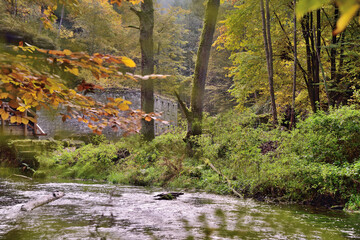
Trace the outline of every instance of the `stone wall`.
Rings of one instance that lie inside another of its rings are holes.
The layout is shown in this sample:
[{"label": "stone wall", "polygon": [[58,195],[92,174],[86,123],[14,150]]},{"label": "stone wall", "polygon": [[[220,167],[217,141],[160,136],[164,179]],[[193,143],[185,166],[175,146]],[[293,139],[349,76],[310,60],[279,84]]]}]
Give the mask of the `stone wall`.
[{"label": "stone wall", "polygon": [[[63,134],[67,136],[76,135],[88,134],[93,132],[83,123],[80,123],[76,120],[72,119],[62,123],[61,116],[58,115],[61,110],[55,111],[42,110],[38,112],[38,125],[43,129],[47,136],[41,138],[48,138]],[[155,95],[155,112],[162,113],[162,119],[169,122],[171,124],[167,125],[159,122],[155,122],[155,134],[159,135],[167,131],[172,126],[177,126],[177,102],[174,100],[166,98],[161,96]],[[141,95],[140,90],[132,89],[121,89],[111,88],[97,91],[88,95],[99,101],[104,102],[110,97],[115,98],[122,98],[132,102],[130,107],[135,110],[141,108]],[[121,136],[123,132],[115,132],[108,128],[104,128],[103,134],[109,138],[116,138]]]}]

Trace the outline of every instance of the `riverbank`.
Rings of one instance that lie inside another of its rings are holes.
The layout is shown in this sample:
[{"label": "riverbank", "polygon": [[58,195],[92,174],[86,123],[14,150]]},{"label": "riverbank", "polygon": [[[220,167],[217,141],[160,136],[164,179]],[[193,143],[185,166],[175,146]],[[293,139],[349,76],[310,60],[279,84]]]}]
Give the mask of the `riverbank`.
[{"label": "riverbank", "polygon": [[[233,112],[206,119],[205,124],[206,133],[196,140],[199,146],[194,157],[190,158],[186,156],[186,146],[183,140],[185,133],[179,130],[158,137],[151,142],[146,143],[136,136],[125,138],[116,143],[110,142],[100,136],[91,143],[79,148],[64,148],[39,156],[40,168],[34,173],[34,177],[43,177],[74,178],[104,180],[112,183],[145,186],[158,186],[170,188],[199,189],[219,194],[231,194],[231,187],[246,197],[251,197],[261,201],[286,202],[294,202],[319,206],[343,208],[352,211],[360,210],[360,160],[359,156],[360,142],[360,111],[349,107],[345,107],[326,114],[322,112],[298,121],[296,129],[289,131],[278,128],[274,129],[268,125],[260,124],[257,116],[253,114],[238,114]],[[222,172],[219,174],[210,167],[209,162]]]}]

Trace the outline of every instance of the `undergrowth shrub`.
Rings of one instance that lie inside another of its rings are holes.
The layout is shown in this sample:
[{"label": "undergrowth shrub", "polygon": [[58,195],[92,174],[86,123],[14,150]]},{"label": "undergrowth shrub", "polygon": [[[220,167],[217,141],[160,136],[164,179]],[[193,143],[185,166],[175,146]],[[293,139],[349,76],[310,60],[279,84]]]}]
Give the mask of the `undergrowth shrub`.
[{"label": "undergrowth shrub", "polygon": [[[233,112],[214,118],[206,118],[208,128],[206,134],[199,139],[203,158],[210,160],[214,165],[223,171],[227,171],[227,177],[232,180],[233,187],[244,193],[253,196],[259,195],[273,197],[281,197],[288,200],[315,200],[322,196],[341,201],[347,201],[360,187],[359,165],[360,147],[360,111],[350,107],[345,107],[333,110],[328,113],[320,112],[298,123],[297,128],[290,132],[282,129],[273,129],[266,125],[256,125],[256,118],[243,117]],[[217,182],[208,177],[213,183]]]},{"label": "undergrowth shrub", "polygon": [[350,107],[343,107],[339,109],[333,110],[328,113],[320,112],[311,116],[298,124],[298,130],[292,135],[295,139],[291,142],[292,144],[291,149],[309,161],[313,161],[329,163],[338,165],[345,163],[351,163],[359,159],[360,155],[360,111]]}]

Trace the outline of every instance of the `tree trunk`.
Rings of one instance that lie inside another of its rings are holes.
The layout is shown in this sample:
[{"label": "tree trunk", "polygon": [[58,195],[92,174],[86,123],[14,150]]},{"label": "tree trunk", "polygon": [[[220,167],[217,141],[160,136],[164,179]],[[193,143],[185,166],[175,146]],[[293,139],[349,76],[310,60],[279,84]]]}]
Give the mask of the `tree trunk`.
[{"label": "tree trunk", "polygon": [[316,27],[316,34],[315,36],[316,42],[315,46],[316,50],[316,54],[314,60],[315,73],[316,73],[314,80],[315,86],[314,85],[315,91],[315,102],[316,100],[317,104],[320,104],[320,85],[319,87],[320,81],[320,69],[321,53],[320,49],[321,45],[321,13],[320,9],[316,11],[316,21],[317,19]]},{"label": "tree trunk", "polygon": [[[333,35],[331,44],[332,46],[330,52],[330,57],[331,73],[330,88],[333,89],[329,92],[330,98],[329,106],[333,106],[335,105],[336,91],[332,90],[335,88],[336,88],[337,82],[337,70],[336,65],[337,47],[336,45],[338,41],[336,35]],[[339,16],[339,10],[337,6],[335,4],[334,15],[334,19],[332,28],[335,30],[337,21]]]},{"label": "tree trunk", "polygon": [[269,0],[266,0],[266,4],[264,7],[264,0],[260,0],[261,13],[262,17],[263,33],[264,41],[264,45],[266,57],[267,66],[269,83],[269,89],[271,101],[272,112],[273,120],[273,125],[277,125],[278,121],[277,120],[277,114],[275,98],[274,90],[273,75],[273,54],[271,37],[271,33],[269,4]]},{"label": "tree trunk", "polygon": [[318,60],[317,59],[315,47],[314,32],[312,31],[313,25],[312,17],[313,13],[307,13],[303,18],[301,22],[303,36],[305,41],[306,49],[307,61],[308,80],[306,83],[310,102],[313,112],[316,112],[318,107],[316,102],[319,101],[319,96],[318,98],[317,93],[316,85],[318,88],[318,80],[316,80],[316,77],[319,76],[316,72]]},{"label": "tree trunk", "polygon": [[[154,44],[153,40],[154,18],[154,11],[153,0],[144,0],[141,4],[141,11],[136,10],[133,8],[130,9],[139,17],[140,23],[140,36],[141,58],[141,75],[149,75],[154,73]],[[154,84],[153,79],[148,78],[150,79],[141,81],[141,109],[146,113],[150,113],[154,112]],[[155,138],[154,125],[154,120],[148,121],[142,118],[142,127],[141,132],[143,137],[146,141],[150,141]]]},{"label": "tree trunk", "polygon": [[292,129],[293,125],[294,127],[295,119],[295,106],[296,92],[296,88],[297,70],[297,25],[296,10],[295,12],[296,6],[296,0],[294,0],[294,19],[293,17],[294,31],[293,35],[294,49],[293,51],[294,55],[294,64],[293,69],[294,67],[293,78],[293,82],[292,101],[291,116],[290,127],[288,128]]},{"label": "tree trunk", "polygon": [[61,28],[63,20],[65,7],[65,4],[63,4],[62,7],[60,19],[59,23],[58,32],[58,36],[57,36],[59,39],[61,32]]},{"label": "tree trunk", "polygon": [[197,54],[197,58],[195,67],[195,71],[193,81],[191,100],[191,113],[188,119],[188,130],[187,137],[199,135],[202,133],[202,125],[203,105],[205,90],[205,86],[207,74],[208,64],[210,56],[210,52],[213,40],[219,8],[220,0],[208,0],[206,8],[205,15],[204,24]]}]

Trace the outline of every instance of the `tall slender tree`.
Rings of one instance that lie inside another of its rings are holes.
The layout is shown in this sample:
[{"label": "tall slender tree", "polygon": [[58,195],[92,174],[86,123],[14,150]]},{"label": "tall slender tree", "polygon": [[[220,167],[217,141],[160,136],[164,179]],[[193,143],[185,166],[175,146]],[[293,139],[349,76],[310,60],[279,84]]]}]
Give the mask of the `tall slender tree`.
[{"label": "tall slender tree", "polygon": [[294,0],[293,4],[294,6],[294,14],[293,23],[294,27],[293,38],[293,53],[294,57],[293,76],[292,103],[291,114],[291,118],[290,129],[294,126],[295,118],[295,108],[296,90],[297,70],[297,25],[296,10],[295,12],[296,6],[296,0]]},{"label": "tall slender tree", "polygon": [[270,15],[269,4],[269,0],[265,0],[266,3],[264,7],[264,0],[260,0],[261,13],[262,19],[263,33],[264,41],[264,45],[266,57],[267,66],[269,83],[269,87],[271,102],[273,121],[273,125],[277,125],[278,120],[277,119],[277,114],[275,98],[274,89],[274,85],[273,74],[274,76],[273,67],[273,52],[272,47],[271,32]]},{"label": "tall slender tree", "polygon": [[[141,75],[149,75],[154,73],[154,43],[153,39],[154,23],[154,11],[153,0],[144,0],[141,4],[141,11],[135,9],[134,7],[130,9],[138,16],[140,23],[140,36],[141,58]],[[155,80],[151,79],[141,81],[141,108],[145,113],[149,113],[154,112],[154,81]],[[155,138],[154,127],[154,120],[148,121],[144,119],[142,121],[142,128],[141,132],[145,140],[150,141]]]}]

